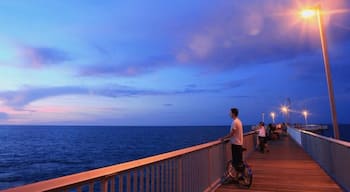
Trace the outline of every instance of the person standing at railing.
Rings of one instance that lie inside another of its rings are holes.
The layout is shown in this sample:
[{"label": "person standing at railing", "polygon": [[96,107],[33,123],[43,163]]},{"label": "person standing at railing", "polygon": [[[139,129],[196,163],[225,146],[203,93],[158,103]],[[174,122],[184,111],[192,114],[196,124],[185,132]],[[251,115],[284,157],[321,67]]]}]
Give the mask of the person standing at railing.
[{"label": "person standing at railing", "polygon": [[243,169],[243,154],[242,156],[243,150],[243,126],[241,121],[238,117],[239,112],[237,108],[231,108],[230,113],[230,115],[233,120],[231,124],[230,131],[231,132],[220,140],[226,140],[224,139],[230,138],[232,157],[232,164],[235,169],[237,172],[241,172]]},{"label": "person standing at railing", "polygon": [[[258,127],[256,131],[258,132],[259,144],[259,146],[260,152],[264,153],[266,146],[267,148],[267,143],[266,130],[264,124],[264,122],[260,122]],[[269,151],[268,148],[267,151]]]}]

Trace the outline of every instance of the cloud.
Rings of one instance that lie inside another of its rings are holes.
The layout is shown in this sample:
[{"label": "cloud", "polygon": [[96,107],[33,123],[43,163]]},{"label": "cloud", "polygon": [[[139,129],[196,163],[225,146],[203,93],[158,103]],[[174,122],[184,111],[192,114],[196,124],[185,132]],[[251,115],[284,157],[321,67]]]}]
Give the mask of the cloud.
[{"label": "cloud", "polygon": [[[292,59],[301,54],[312,54],[318,45],[311,40],[316,37],[304,33],[296,27],[288,29],[285,25],[285,18],[280,16],[274,16],[270,13],[283,11],[287,7],[286,3],[273,3],[272,1],[264,2],[257,1],[255,6],[250,2],[246,4],[241,2],[240,3],[219,1],[219,5],[220,9],[209,8],[203,9],[205,17],[203,16],[193,15],[199,20],[196,22],[185,22],[176,30],[160,30],[146,37],[155,41],[147,41],[147,48],[136,43],[129,42],[129,44],[137,46],[132,49],[122,50],[128,55],[136,55],[140,58],[136,61],[133,58],[122,62],[113,60],[106,62],[100,61],[99,63],[80,69],[79,75],[86,76],[102,76],[109,75],[127,77],[133,77],[151,73],[169,67],[194,67],[199,70],[211,72],[221,72],[229,70],[234,70],[240,67],[244,67],[258,65]],[[105,50],[112,50],[105,47],[95,47],[103,55],[107,54]],[[157,37],[161,37],[164,42],[162,45],[157,45]],[[151,49],[153,53],[148,55],[148,50],[141,49]],[[175,20],[174,26],[178,26],[177,22],[183,22]]]},{"label": "cloud", "polygon": [[39,100],[45,98],[56,96],[72,94],[87,94],[88,90],[85,89],[80,87],[63,87],[45,88],[41,88],[25,87],[25,88],[15,91],[6,91],[0,92],[0,99],[4,101],[8,106],[11,106],[16,108],[20,108],[34,101]]},{"label": "cloud", "polygon": [[158,56],[156,57],[149,57],[148,59],[137,61],[129,61],[122,63],[117,62],[113,64],[111,61],[103,62],[84,67],[79,70],[79,76],[112,76],[133,77],[146,74],[151,73],[165,67],[168,67],[170,61],[168,56]]},{"label": "cloud", "polygon": [[22,58],[25,64],[24,65],[34,68],[38,68],[43,67],[49,65],[53,65],[62,63],[71,60],[70,56],[65,52],[55,48],[45,47],[35,47],[23,45],[22,45],[17,48],[19,56]]},{"label": "cloud", "polygon": [[7,120],[9,117],[10,116],[6,113],[2,112],[0,112],[0,120]]},{"label": "cloud", "polygon": [[19,90],[15,91],[6,91],[0,92],[0,100],[2,100],[5,105],[9,106],[18,110],[23,110],[23,107],[31,103],[32,102],[51,97],[67,95],[94,95],[108,97],[112,98],[123,97],[145,96],[154,95],[174,95],[187,94],[208,93],[217,92],[221,89],[212,89],[186,88],[182,90],[168,90],[166,91],[154,90],[138,89],[131,87],[116,85],[109,85],[104,87],[96,88],[90,88],[75,86],[51,87],[47,88],[29,87],[25,87]]},{"label": "cloud", "polygon": [[247,78],[243,79],[237,80],[227,82],[222,86],[228,89],[232,89],[235,88],[240,87],[245,84],[253,82],[257,79],[253,78]]},{"label": "cloud", "polygon": [[[289,2],[264,1],[234,2],[218,1],[216,6],[212,7],[211,3],[206,3],[202,9],[186,12],[181,16],[189,20],[182,20],[177,17],[170,17],[171,25],[169,25],[169,20],[163,21],[161,19],[157,20],[157,30],[152,30],[153,26],[146,26],[130,23],[136,27],[131,29],[126,38],[110,37],[107,42],[102,38],[91,39],[87,40],[89,44],[97,54],[93,53],[97,57],[87,66],[78,66],[77,74],[81,76],[90,76],[103,77],[107,76],[134,77],[150,74],[169,67],[188,67],[193,68],[201,72],[218,73],[269,63],[293,60],[298,57],[312,55],[319,52],[319,42],[318,37],[308,31],[303,31],[302,23],[291,26],[290,16],[286,13],[293,7]],[[40,67],[46,65],[63,63],[72,59],[68,54],[56,48],[23,46],[20,50],[21,55],[31,67]],[[333,24],[329,35],[333,43],[340,43],[349,36],[348,29],[344,25],[347,21],[335,16],[331,18]],[[140,28],[147,32],[140,35]],[[113,30],[119,30],[114,28],[111,23]]]}]

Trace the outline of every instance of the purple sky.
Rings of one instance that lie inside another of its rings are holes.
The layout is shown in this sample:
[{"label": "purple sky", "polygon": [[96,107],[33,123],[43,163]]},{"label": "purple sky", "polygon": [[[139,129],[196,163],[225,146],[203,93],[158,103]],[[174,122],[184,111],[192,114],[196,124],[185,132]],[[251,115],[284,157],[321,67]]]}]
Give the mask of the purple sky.
[{"label": "purple sky", "polygon": [[[288,104],[287,99],[291,101],[290,112],[292,122],[305,123],[302,110],[308,110],[308,123],[331,123],[330,106],[319,35],[316,18],[306,20],[299,17],[298,12],[301,8],[313,5],[318,1],[256,0],[238,1],[221,0],[167,1],[152,0],[148,1],[70,1],[62,0],[53,2],[28,0],[24,3],[20,1],[1,1],[0,24],[0,75],[1,79],[0,100],[0,124],[7,124],[144,125],[226,125],[230,123],[228,112],[231,107],[238,107],[243,124],[255,124],[262,120],[262,112],[267,123],[271,122],[270,112],[276,112],[276,122],[285,121],[285,117],[280,111],[281,106]],[[333,83],[339,123],[350,123],[350,69],[348,58],[350,47],[350,2],[343,0],[321,1],[324,14]]]}]

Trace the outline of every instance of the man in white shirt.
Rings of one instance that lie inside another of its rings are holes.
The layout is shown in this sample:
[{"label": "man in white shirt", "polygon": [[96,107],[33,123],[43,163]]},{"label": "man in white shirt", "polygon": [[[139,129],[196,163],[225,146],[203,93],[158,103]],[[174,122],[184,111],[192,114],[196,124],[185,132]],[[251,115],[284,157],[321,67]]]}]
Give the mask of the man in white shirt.
[{"label": "man in white shirt", "polygon": [[231,125],[230,132],[228,135],[223,138],[223,139],[228,138],[230,138],[232,157],[232,161],[233,167],[237,170],[235,171],[241,172],[243,167],[243,158],[242,154],[243,150],[243,126],[241,121],[238,117],[239,112],[237,108],[231,108],[230,115],[233,120]]}]

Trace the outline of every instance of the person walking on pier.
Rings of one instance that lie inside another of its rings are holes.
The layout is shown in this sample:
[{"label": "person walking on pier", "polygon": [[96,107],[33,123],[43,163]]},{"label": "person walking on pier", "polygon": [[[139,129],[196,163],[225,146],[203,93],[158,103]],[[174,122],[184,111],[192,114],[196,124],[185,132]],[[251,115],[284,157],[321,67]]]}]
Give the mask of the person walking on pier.
[{"label": "person walking on pier", "polygon": [[230,133],[221,139],[223,140],[227,138],[230,138],[232,157],[232,164],[235,169],[237,172],[241,172],[243,169],[243,154],[242,156],[243,150],[243,126],[241,121],[238,117],[239,112],[237,108],[231,108],[230,113],[230,115],[233,120],[231,124],[230,131]]}]

